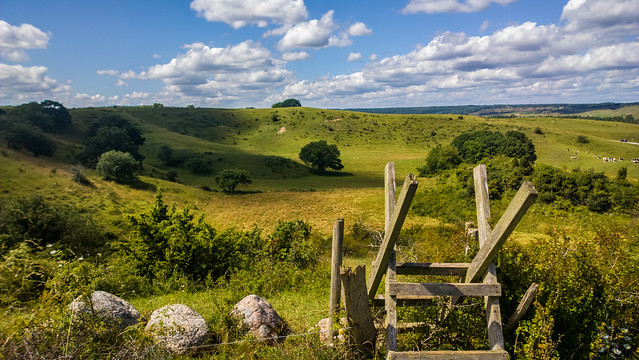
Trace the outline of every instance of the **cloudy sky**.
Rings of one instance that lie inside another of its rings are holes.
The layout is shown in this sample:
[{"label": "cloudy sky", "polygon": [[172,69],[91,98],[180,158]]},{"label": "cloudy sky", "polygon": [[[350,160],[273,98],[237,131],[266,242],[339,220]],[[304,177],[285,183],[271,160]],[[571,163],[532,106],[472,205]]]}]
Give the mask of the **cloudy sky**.
[{"label": "cloudy sky", "polygon": [[158,102],[168,105],[214,107],[265,107],[287,98],[297,98],[306,106],[329,108],[483,104],[625,102],[639,101],[639,0],[314,0],[110,0],[2,0],[0,7],[0,106],[52,99],[71,107],[150,104]]}]

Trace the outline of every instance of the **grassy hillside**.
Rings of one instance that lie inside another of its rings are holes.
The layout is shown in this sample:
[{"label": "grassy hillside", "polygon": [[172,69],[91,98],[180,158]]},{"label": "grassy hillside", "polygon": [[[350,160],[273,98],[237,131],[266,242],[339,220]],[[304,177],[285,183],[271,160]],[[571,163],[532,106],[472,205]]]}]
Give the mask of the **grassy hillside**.
[{"label": "grassy hillside", "polygon": [[[334,218],[344,217],[352,222],[359,220],[379,226],[382,222],[382,171],[387,161],[395,161],[399,184],[407,173],[416,173],[432,147],[448,143],[458,134],[477,130],[506,131],[515,129],[524,132],[535,144],[539,162],[567,168],[595,169],[614,177],[621,166],[628,166],[628,179],[639,179],[639,165],[628,162],[631,157],[639,157],[639,146],[618,141],[625,137],[630,142],[639,142],[639,125],[580,119],[552,118],[489,118],[449,115],[380,115],[346,111],[305,108],[253,109],[107,108],[71,110],[74,126],[72,130],[56,136],[60,145],[52,158],[36,158],[4,148],[0,163],[3,175],[0,179],[1,199],[38,192],[58,201],[75,203],[88,211],[99,213],[105,224],[117,228],[125,215],[147,206],[158,188],[164,189],[168,200],[179,204],[192,203],[215,225],[249,227],[255,224],[270,230],[280,219],[306,218],[323,232],[329,233]],[[114,114],[121,115],[141,128],[146,141],[140,151],[145,154],[143,184],[137,189],[102,181],[90,171],[86,171],[95,187],[84,187],[70,181],[69,171],[74,157],[82,148],[83,132],[98,118]],[[341,172],[316,174],[298,159],[299,149],[309,142],[322,139],[339,147],[345,169]],[[194,175],[186,168],[165,166],[157,156],[161,145],[168,145],[178,153],[198,153],[211,159],[214,168],[210,175]],[[195,187],[215,188],[214,174],[225,168],[240,168],[250,171],[254,182],[239,195],[229,196],[217,191],[204,191]],[[168,171],[176,171],[178,184],[163,180]],[[604,162],[600,157],[624,158],[623,162]],[[577,141],[579,135],[586,136],[588,144]],[[432,180],[422,179],[422,189]],[[535,134],[535,128],[540,128],[544,134]]]}]

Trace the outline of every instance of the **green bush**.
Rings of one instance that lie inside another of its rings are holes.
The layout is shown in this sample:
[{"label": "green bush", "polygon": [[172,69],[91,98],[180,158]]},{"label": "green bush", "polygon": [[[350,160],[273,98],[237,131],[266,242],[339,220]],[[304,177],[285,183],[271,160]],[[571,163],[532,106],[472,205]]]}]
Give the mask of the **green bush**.
[{"label": "green bush", "polygon": [[139,274],[153,280],[161,274],[167,278],[175,274],[181,274],[193,280],[202,280],[210,276],[215,279],[244,266],[250,261],[252,253],[259,243],[259,233],[257,229],[245,232],[232,229],[220,232],[204,222],[203,217],[196,219],[188,206],[180,211],[163,204],[161,192],[156,197],[155,205],[149,213],[129,218],[132,230],[128,238],[116,244],[120,255],[129,261],[137,270]]},{"label": "green bush", "polygon": [[111,150],[100,155],[96,167],[96,172],[106,180],[111,180],[123,184],[131,184],[137,180],[137,176],[134,174],[141,164],[130,154],[114,150]]},{"label": "green bush", "polygon": [[417,169],[420,176],[426,176],[438,174],[442,171],[454,168],[461,164],[462,159],[457,148],[451,145],[444,146],[438,145],[430,151],[427,157],[425,166]]},{"label": "green bush", "polygon": [[[639,322],[639,299],[636,295],[639,291],[639,258],[635,255],[639,244],[639,228],[635,225],[621,225],[607,219],[592,225],[592,235],[581,235],[571,238],[561,233],[554,232],[525,246],[513,241],[501,251],[497,264],[503,291],[501,299],[502,313],[509,314],[514,311],[523,294],[532,282],[540,283],[535,306],[521,323],[519,333],[519,345],[528,358],[535,347],[539,350],[540,343],[555,347],[560,358],[588,358],[596,355],[604,342],[605,328],[628,329],[630,351],[619,348],[625,355],[612,358],[622,358],[634,352],[639,344],[636,338]],[[538,344],[527,348],[526,343]],[[515,342],[511,337],[510,344]]]},{"label": "green bush", "polygon": [[74,207],[68,207],[45,201],[41,196],[37,195],[25,198],[19,198],[8,202],[2,207],[0,222],[0,250],[6,251],[14,248],[24,242],[35,251],[47,248],[51,251],[56,250],[69,250],[79,256],[89,253],[94,253],[103,247],[105,241],[105,237],[93,221],[91,217],[81,213]]}]

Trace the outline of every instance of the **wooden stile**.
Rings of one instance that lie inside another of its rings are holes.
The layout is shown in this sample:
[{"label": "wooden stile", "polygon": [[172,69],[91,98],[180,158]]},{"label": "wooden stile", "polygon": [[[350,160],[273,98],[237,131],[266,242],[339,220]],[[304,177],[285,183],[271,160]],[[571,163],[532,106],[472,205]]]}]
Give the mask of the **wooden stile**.
[{"label": "wooden stile", "polygon": [[[394,203],[394,163],[388,163],[385,172],[386,186],[385,199],[386,231],[382,245],[373,264],[373,270],[368,280],[368,296],[374,303],[383,302],[387,310],[386,325],[387,359],[476,359],[497,360],[508,359],[509,355],[504,348],[499,297],[501,293],[501,286],[497,280],[494,259],[506,240],[538,195],[531,182],[524,182],[492,232],[489,225],[490,212],[486,168],[483,164],[474,169],[478,229],[476,234],[480,247],[479,252],[470,263],[420,263],[416,262],[396,263],[394,246],[416,188],[417,183],[411,174],[407,177],[398,200]],[[396,305],[449,297],[452,304],[463,296],[481,296],[485,298],[487,325],[490,349],[485,351],[445,351],[397,352],[397,329],[403,327],[397,324]],[[397,282],[397,275],[438,275],[462,277],[463,283],[419,283]],[[386,268],[385,296],[374,296],[384,273]],[[517,321],[514,313],[513,320]]]}]

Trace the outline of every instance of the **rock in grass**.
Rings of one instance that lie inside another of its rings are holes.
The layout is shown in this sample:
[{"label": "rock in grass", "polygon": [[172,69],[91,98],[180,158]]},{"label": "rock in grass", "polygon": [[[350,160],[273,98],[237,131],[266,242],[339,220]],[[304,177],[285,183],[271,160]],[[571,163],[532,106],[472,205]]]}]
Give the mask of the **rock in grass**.
[{"label": "rock in grass", "polygon": [[91,296],[90,304],[86,304],[85,300],[81,297],[76,298],[67,308],[76,316],[79,313],[88,313],[96,315],[104,321],[117,324],[122,329],[135,324],[138,320],[140,316],[139,311],[129,303],[119,297],[103,291],[94,291]]},{"label": "rock in grass", "polygon": [[250,333],[259,340],[268,340],[272,342],[281,342],[285,339],[276,337],[286,335],[291,331],[283,320],[266,300],[254,294],[247,296],[237,303],[231,312],[231,316],[240,317],[244,325],[248,327]]},{"label": "rock in grass", "polygon": [[334,343],[338,343],[343,344],[345,340],[344,331],[340,329],[348,327],[348,323],[346,318],[339,318],[339,325],[335,325],[331,330],[331,323],[330,318],[323,318],[312,328],[309,331],[319,330],[319,337],[321,342],[328,345],[332,345]]},{"label": "rock in grass", "polygon": [[210,331],[204,318],[199,314],[188,306],[180,304],[168,305],[154,311],[151,315],[150,319],[145,328],[146,331],[159,341],[170,351],[176,354],[183,354],[194,351],[197,347],[205,342],[210,335]]}]

